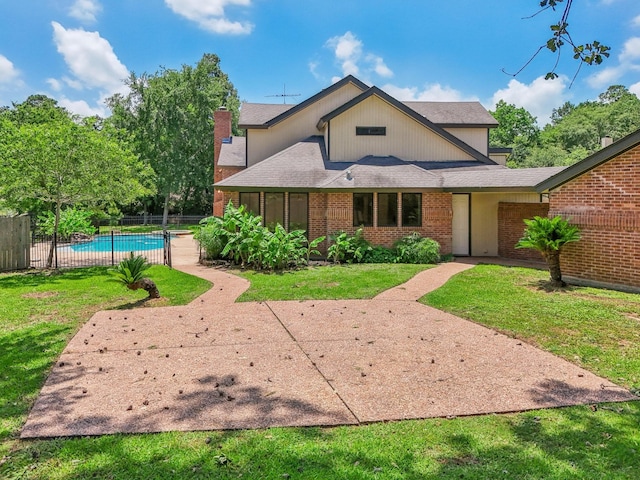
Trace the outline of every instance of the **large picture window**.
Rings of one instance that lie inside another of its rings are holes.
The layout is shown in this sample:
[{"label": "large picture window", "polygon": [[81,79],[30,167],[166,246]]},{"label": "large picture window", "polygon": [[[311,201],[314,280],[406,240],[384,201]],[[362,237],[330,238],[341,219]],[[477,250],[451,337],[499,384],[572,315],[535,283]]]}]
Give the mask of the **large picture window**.
[{"label": "large picture window", "polygon": [[378,193],[377,197],[378,199],[378,217],[377,226],[397,226],[397,203],[398,197],[396,193]]},{"label": "large picture window", "polygon": [[275,230],[276,223],[284,226],[284,193],[278,192],[267,192],[265,195],[265,204],[264,225],[270,230]]},{"label": "large picture window", "polygon": [[239,204],[245,206],[247,211],[257,216],[261,215],[260,214],[260,192],[241,192],[239,196]]},{"label": "large picture window", "polygon": [[373,193],[353,193],[353,226],[373,226]]},{"label": "large picture window", "polygon": [[289,193],[289,231],[300,230],[308,231],[308,193]]},{"label": "large picture window", "polygon": [[419,193],[402,193],[402,226],[415,226],[417,227],[422,226],[422,220],[421,216],[422,208],[422,195]]}]

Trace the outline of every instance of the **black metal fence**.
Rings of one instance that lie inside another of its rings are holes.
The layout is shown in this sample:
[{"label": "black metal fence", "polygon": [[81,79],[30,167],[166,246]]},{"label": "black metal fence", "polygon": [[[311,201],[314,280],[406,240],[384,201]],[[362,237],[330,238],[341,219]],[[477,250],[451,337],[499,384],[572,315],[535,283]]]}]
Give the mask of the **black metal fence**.
[{"label": "black metal fence", "polygon": [[[107,226],[122,226],[145,225],[162,225],[163,215],[138,215],[136,216],[125,216],[112,220],[104,220],[100,222],[100,225]],[[208,217],[204,215],[168,215],[167,224],[172,226],[191,225],[196,225],[204,218]]]},{"label": "black metal fence", "polygon": [[66,268],[96,266],[115,266],[132,252],[145,257],[149,263],[167,265],[171,267],[171,235],[170,231],[150,233],[123,233],[112,231],[110,233],[91,236],[76,236],[66,239],[61,239],[56,235],[32,235],[30,258],[32,268]]}]

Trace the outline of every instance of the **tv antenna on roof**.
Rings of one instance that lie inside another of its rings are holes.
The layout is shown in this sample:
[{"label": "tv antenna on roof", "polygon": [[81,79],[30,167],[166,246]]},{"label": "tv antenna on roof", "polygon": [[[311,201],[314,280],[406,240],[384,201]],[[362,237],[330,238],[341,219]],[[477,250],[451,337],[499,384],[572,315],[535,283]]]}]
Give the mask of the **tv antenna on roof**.
[{"label": "tv antenna on roof", "polygon": [[300,96],[300,94],[287,94],[286,91],[286,84],[284,84],[283,87],[283,93],[281,94],[267,95],[267,97],[282,97],[283,99],[283,104],[287,103],[286,102],[286,97],[291,97]]}]

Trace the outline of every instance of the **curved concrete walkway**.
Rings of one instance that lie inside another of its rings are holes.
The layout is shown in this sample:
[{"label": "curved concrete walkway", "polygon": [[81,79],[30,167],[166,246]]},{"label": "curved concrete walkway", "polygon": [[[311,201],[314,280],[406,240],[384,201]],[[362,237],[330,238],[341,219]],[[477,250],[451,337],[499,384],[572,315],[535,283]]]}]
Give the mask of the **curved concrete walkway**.
[{"label": "curved concrete walkway", "polygon": [[22,438],[179,430],[198,430],[353,424],[378,421],[519,411],[528,409],[637,399],[625,389],[546,352],[473,323],[415,302],[424,293],[443,284],[450,276],[473,266],[473,261],[448,263],[425,271],[404,284],[387,291],[370,300],[326,301],[281,301],[234,303],[238,295],[248,287],[248,282],[225,271],[196,265],[197,251],[189,237],[172,241],[174,268],[211,280],[213,288],[186,306],[97,312],[69,343],[51,373],[22,430]]}]

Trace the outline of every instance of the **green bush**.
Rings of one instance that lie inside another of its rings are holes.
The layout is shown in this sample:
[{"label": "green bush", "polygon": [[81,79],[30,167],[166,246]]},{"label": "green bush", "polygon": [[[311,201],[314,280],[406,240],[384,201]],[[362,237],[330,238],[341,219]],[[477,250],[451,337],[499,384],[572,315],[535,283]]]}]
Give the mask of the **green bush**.
[{"label": "green bush", "polygon": [[[57,233],[60,238],[67,239],[74,233],[80,233],[90,235],[94,234],[96,230],[91,221],[92,213],[87,211],[70,207],[61,211]],[[46,235],[51,235],[54,233],[55,219],[55,213],[48,211],[38,217],[39,227],[42,232]]]},{"label": "green bush", "polygon": [[422,264],[436,264],[440,259],[440,245],[435,240],[421,237],[418,233],[414,232],[396,242],[394,246],[397,251],[397,263]]},{"label": "green bush", "polygon": [[327,252],[328,257],[335,263],[360,263],[365,255],[367,251],[371,249],[371,245],[363,236],[363,229],[361,228],[356,231],[354,235],[350,235],[343,231],[338,232],[330,236],[332,243]]},{"label": "green bush", "polygon": [[367,250],[364,255],[362,259],[362,263],[396,263],[397,258],[397,254],[395,250],[382,246],[374,246]]},{"label": "green bush", "polygon": [[205,259],[225,259],[237,264],[257,269],[278,270],[306,265],[311,254],[319,254],[316,249],[317,245],[323,241],[324,237],[319,238],[309,242],[303,230],[295,230],[288,233],[281,224],[276,224],[272,231],[261,225],[262,218],[249,212],[242,206],[236,209],[230,202],[225,209],[223,217],[210,217],[201,221],[200,229],[195,232],[194,237],[205,252]]}]

